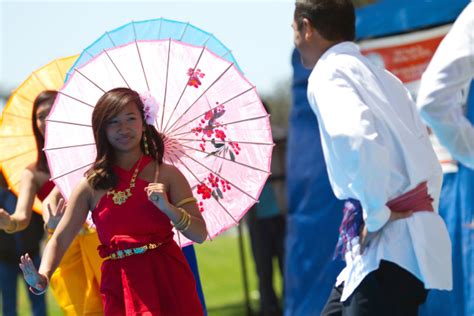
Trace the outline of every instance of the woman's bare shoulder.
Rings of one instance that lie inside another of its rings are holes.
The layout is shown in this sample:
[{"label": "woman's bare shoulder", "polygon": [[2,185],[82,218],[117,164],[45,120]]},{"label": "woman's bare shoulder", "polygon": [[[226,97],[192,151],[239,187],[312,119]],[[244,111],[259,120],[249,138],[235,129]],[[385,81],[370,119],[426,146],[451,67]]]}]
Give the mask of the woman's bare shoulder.
[{"label": "woman's bare shoulder", "polygon": [[87,202],[89,209],[93,209],[98,203],[102,197],[106,192],[106,190],[100,190],[94,189],[87,179],[88,178],[83,178],[78,184],[75,188],[73,193],[71,194],[73,195],[77,198]]},{"label": "woman's bare shoulder", "polygon": [[[167,185],[174,182],[178,179],[184,178],[184,176],[177,167],[171,164],[166,163],[162,163],[158,166],[155,161],[146,166],[142,173],[138,176],[150,183],[155,182],[163,183]],[[156,179],[156,175],[158,172],[158,179]]]},{"label": "woman's bare shoulder", "polygon": [[88,196],[88,197],[92,197],[93,196],[95,191],[90,184],[86,178],[84,178],[80,180],[80,181],[76,186],[74,189],[74,192],[79,195],[83,197]]},{"label": "woman's bare shoulder", "polygon": [[50,176],[50,174],[40,170],[38,170],[35,163],[31,163],[22,171],[21,180],[23,184],[24,184],[28,182],[34,184],[37,188],[41,188],[42,185],[49,180]]},{"label": "woman's bare shoulder", "polygon": [[180,170],[180,169],[173,165],[165,163],[160,164],[160,179],[163,179],[165,183],[170,183],[174,182],[178,179],[180,179],[184,178],[184,176]]},{"label": "woman's bare shoulder", "polygon": [[160,172],[165,176],[173,176],[181,173],[177,167],[173,165],[165,163],[162,163],[160,166]]}]

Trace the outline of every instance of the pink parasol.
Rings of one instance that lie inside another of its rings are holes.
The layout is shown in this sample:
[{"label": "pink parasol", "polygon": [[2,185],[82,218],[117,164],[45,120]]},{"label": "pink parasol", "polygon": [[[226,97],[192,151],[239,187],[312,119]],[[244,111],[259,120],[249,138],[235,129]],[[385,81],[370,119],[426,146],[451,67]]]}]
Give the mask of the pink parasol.
[{"label": "pink parasol", "polygon": [[[264,110],[255,87],[246,80],[234,64],[216,55],[205,47],[196,46],[173,40],[132,41],[121,46],[105,50],[75,70],[66,85],[61,89],[47,121],[45,150],[48,158],[52,179],[67,198],[95,160],[96,152],[91,123],[91,115],[96,102],[105,92],[117,87],[128,87],[140,93],[148,93],[158,101],[160,108],[155,119],[155,125],[165,138],[165,161],[178,167],[190,183],[208,228],[210,238],[237,224],[249,208],[256,202],[269,174],[273,144],[268,114]],[[181,245],[189,244],[189,240],[177,232],[176,237]]]}]

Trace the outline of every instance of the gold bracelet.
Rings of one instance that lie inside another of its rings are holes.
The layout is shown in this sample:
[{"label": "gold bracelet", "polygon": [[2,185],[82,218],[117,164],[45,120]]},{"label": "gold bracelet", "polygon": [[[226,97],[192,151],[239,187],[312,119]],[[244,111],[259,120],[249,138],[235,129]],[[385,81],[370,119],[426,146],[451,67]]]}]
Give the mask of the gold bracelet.
[{"label": "gold bracelet", "polygon": [[186,198],[177,203],[175,206],[179,208],[180,207],[189,203],[193,203],[197,202],[197,199],[194,197],[189,197],[187,198]]},{"label": "gold bracelet", "polygon": [[190,227],[191,223],[191,218],[190,214],[187,213],[187,221],[183,228],[181,227],[177,229],[181,232],[187,231],[186,230]]},{"label": "gold bracelet", "polygon": [[187,213],[183,208],[179,208],[177,209],[181,212],[181,216],[178,221],[179,222],[174,223],[174,226],[177,227],[181,227],[186,221],[186,213]]},{"label": "gold bracelet", "polygon": [[12,222],[14,227],[10,229],[9,228],[5,228],[4,230],[7,234],[11,234],[15,233],[18,229],[19,224],[17,220],[13,218],[11,218],[11,224]]},{"label": "gold bracelet", "polygon": [[191,223],[191,215],[182,208],[178,208],[181,212],[181,217],[179,220],[174,226],[176,229],[182,232],[188,229]]},{"label": "gold bracelet", "polygon": [[189,214],[186,214],[185,216],[185,220],[183,224],[175,227],[177,230],[182,232],[189,228],[189,227],[191,223],[191,218]]}]

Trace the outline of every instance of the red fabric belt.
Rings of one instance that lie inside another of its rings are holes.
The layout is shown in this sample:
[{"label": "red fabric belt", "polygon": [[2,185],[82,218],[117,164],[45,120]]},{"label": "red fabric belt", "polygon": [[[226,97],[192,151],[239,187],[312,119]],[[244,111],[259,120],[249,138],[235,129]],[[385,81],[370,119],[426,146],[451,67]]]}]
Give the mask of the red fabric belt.
[{"label": "red fabric belt", "polygon": [[[336,248],[335,258],[340,254],[343,257],[347,249],[346,247],[352,239],[359,235],[363,224],[362,208],[360,202],[354,199],[348,199],[345,203],[343,211],[343,218],[339,230],[339,239]],[[391,211],[397,213],[410,211],[414,212],[423,211],[435,211],[432,204],[433,200],[429,194],[426,181],[421,183],[415,188],[388,202],[386,205]]]},{"label": "red fabric belt", "polygon": [[421,183],[415,188],[390,201],[386,205],[391,211],[396,212],[403,212],[410,211],[414,212],[423,211],[435,211],[432,204],[433,200],[429,194],[427,186],[427,181]]}]

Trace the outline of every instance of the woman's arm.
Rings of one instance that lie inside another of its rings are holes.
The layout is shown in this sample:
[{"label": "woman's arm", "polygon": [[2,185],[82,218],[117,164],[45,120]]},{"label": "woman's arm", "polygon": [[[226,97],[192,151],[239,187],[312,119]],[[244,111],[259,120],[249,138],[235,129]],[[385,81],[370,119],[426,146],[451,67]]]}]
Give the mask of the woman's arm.
[{"label": "woman's arm", "polygon": [[67,249],[81,228],[87,217],[89,207],[93,192],[85,178],[76,188],[73,192],[63,217],[47,245],[46,246],[42,257],[42,261],[38,272],[29,265],[29,259],[25,256],[23,257],[21,267],[23,271],[26,281],[33,287],[38,290],[43,290],[46,286],[47,281],[58,266]]},{"label": "woman's arm", "polygon": [[45,199],[42,204],[42,213],[43,219],[46,224],[48,231],[56,229],[56,228],[64,213],[65,208],[64,201],[60,192],[56,186]]},{"label": "woman's arm", "polygon": [[38,185],[36,184],[34,172],[29,169],[25,169],[22,174],[20,182],[20,187],[16,206],[14,214],[10,215],[2,213],[1,215],[2,219],[0,222],[0,228],[10,233],[18,232],[27,228],[31,219],[34,200],[38,191]]},{"label": "woman's arm", "polygon": [[[207,237],[207,231],[205,222],[196,202],[187,203],[181,207],[176,207],[175,205],[186,198],[193,197],[192,191],[189,184],[183,174],[176,168],[172,166],[165,166],[161,166],[168,169],[165,172],[169,174],[165,177],[169,179],[169,188],[167,189],[164,184],[158,183],[153,183],[148,186],[147,189],[148,196],[151,202],[166,214],[174,224],[178,224],[185,214],[181,211],[183,210],[190,215],[190,222],[186,229],[182,230],[181,233],[186,237],[194,242],[201,243],[205,241]],[[153,200],[154,196],[158,196],[159,197],[158,201]],[[167,192],[169,193],[170,201],[168,201]]]}]

